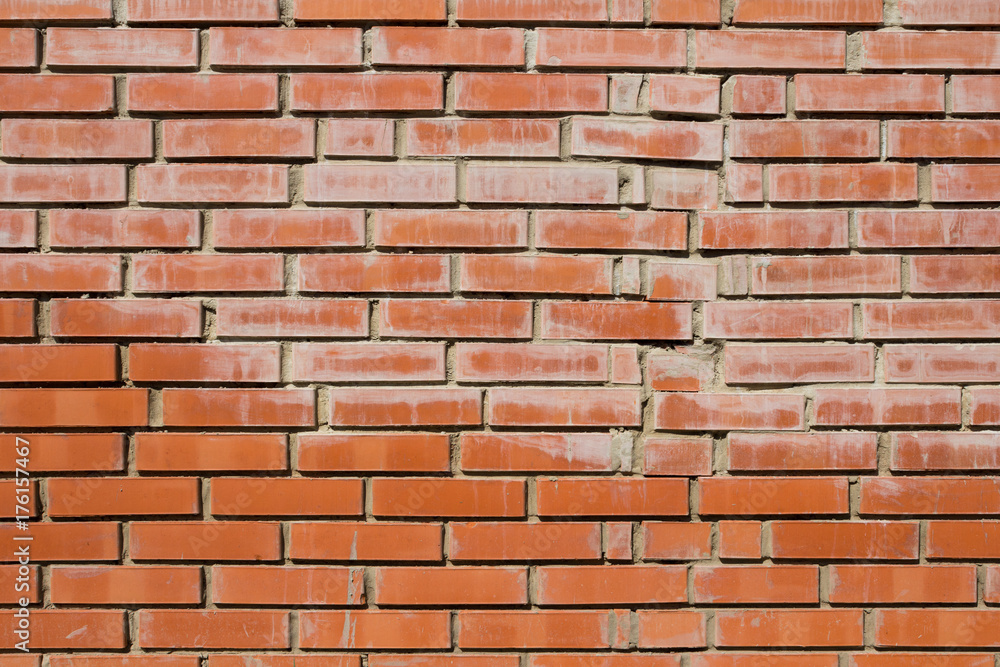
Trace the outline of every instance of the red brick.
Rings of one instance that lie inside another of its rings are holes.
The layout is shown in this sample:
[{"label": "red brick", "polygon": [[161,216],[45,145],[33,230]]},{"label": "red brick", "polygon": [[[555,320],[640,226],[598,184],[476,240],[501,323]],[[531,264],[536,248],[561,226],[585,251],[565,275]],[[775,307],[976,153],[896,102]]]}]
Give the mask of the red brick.
[{"label": "red brick", "polygon": [[1000,12],[996,6],[987,0],[966,0],[962,2],[952,3],[943,2],[939,0],[903,0],[899,4],[899,10],[904,25],[988,25],[1000,23]]},{"label": "red brick", "polygon": [[[120,524],[112,522],[56,522],[32,523],[30,528],[32,539],[30,554],[32,562],[66,562],[117,561],[121,556],[121,547]],[[13,522],[5,522],[0,529],[0,535],[9,540],[19,533]],[[12,549],[9,555],[0,556],[0,562],[17,562],[17,557]]]},{"label": "red brick", "polygon": [[[381,610],[339,612],[329,611],[302,611],[299,616],[299,645],[305,649],[331,648],[336,649],[439,649],[451,647],[451,630],[449,613],[441,611],[426,611],[400,612]],[[350,629],[349,633],[342,632],[345,627]]]},{"label": "red brick", "polygon": [[72,159],[113,158],[125,160],[151,159],[153,155],[153,132],[152,123],[145,121],[97,120],[82,121],[70,120],[23,120],[7,119],[2,122],[4,154],[12,157],[38,159]]},{"label": "red brick", "polygon": [[404,338],[512,338],[526,339],[531,337],[532,310],[530,302],[523,301],[423,300],[389,300],[381,301],[381,317],[380,330],[383,337]]},{"label": "red brick", "polygon": [[122,288],[121,256],[115,255],[91,255],[5,254],[0,256],[0,292],[24,292],[33,291],[56,292],[119,292]]},{"label": "red brick", "polygon": [[307,165],[304,169],[304,198],[309,203],[330,202],[392,202],[403,201],[421,203],[443,203],[454,202],[456,198],[456,171],[452,164],[384,164],[344,165],[327,163]]},{"label": "red brick", "polygon": [[198,158],[211,159],[221,157],[271,158],[311,158],[315,153],[315,130],[313,121],[302,119],[290,120],[168,120],[163,122],[163,153],[166,158]]},{"label": "red brick", "polygon": [[846,46],[844,33],[831,31],[747,31],[697,31],[694,39],[695,66],[699,69],[840,69],[845,68]]},{"label": "red brick", "polygon": [[456,388],[428,388],[412,389],[404,387],[392,389],[370,387],[333,389],[328,393],[331,413],[330,423],[341,426],[381,426],[478,425],[482,423],[482,392],[478,389]]},{"label": "red brick", "polygon": [[278,108],[278,82],[276,76],[267,74],[132,74],[128,76],[128,107],[130,111],[143,112],[234,113],[276,112]]},{"label": "red brick", "polygon": [[209,62],[214,67],[360,67],[362,59],[361,31],[357,29],[333,28],[299,28],[295,29],[220,27],[209,29]]},{"label": "red brick", "polygon": [[1000,488],[994,480],[986,479],[951,477],[922,477],[918,478],[861,478],[860,513],[866,515],[929,515],[938,514],[961,515],[987,515],[1000,513]]},{"label": "red brick", "polygon": [[910,647],[914,648],[937,647],[959,648],[996,647],[1000,642],[992,629],[1000,618],[1000,612],[993,610],[957,610],[927,609],[905,610],[879,610],[875,616],[875,645],[879,647]]},{"label": "red brick", "polygon": [[607,166],[569,166],[551,165],[509,166],[498,164],[470,164],[467,168],[467,184],[466,201],[474,203],[603,204],[616,204],[618,200],[618,174],[616,168]]},{"label": "red brick", "polygon": [[613,121],[602,119],[581,117],[573,120],[571,152],[579,156],[601,156],[718,162],[722,160],[723,126],[714,124],[661,121]]},{"label": "red brick", "polygon": [[778,76],[737,75],[730,78],[734,81],[732,91],[732,114],[737,115],[784,115],[786,111],[786,78]]},{"label": "red brick", "polygon": [[280,347],[276,344],[251,345],[159,344],[132,344],[129,349],[129,374],[132,381],[166,383],[187,382],[254,383],[258,382],[275,383],[280,382]]},{"label": "red brick", "polygon": [[537,44],[536,61],[540,67],[565,68],[579,67],[617,69],[642,69],[675,68],[687,66],[686,37],[684,31],[651,30],[543,28],[537,31]]},{"label": "red brick", "polygon": [[977,597],[976,572],[974,566],[930,566],[870,565],[835,565],[830,568],[830,588],[829,595],[831,603],[864,605],[879,604],[975,604]]},{"label": "red brick", "polygon": [[68,605],[78,604],[149,605],[169,604],[178,605],[199,605],[202,598],[201,571],[198,567],[113,566],[109,567],[52,567],[49,584],[53,604]]},{"label": "red brick", "polygon": [[298,289],[302,292],[396,292],[447,293],[450,288],[450,257],[442,255],[394,255],[322,254],[322,255],[299,255]]},{"label": "red brick", "polygon": [[[795,111],[819,113],[944,113],[944,76],[902,74],[797,74],[794,79],[795,87]],[[866,37],[873,33],[863,33]]]},{"label": "red brick", "polygon": [[879,121],[764,121],[734,121],[729,125],[730,155],[736,158],[878,158],[880,148]]},{"label": "red brick", "polygon": [[318,299],[304,300],[220,299],[218,303],[217,329],[220,336],[263,338],[315,338],[363,338],[368,334],[367,301],[355,299]]},{"label": "red brick", "polygon": [[145,472],[207,471],[224,472],[288,470],[288,448],[285,435],[279,434],[197,434],[175,433],[140,433],[135,436],[135,461],[137,470]]},{"label": "red brick", "polygon": [[717,265],[685,262],[648,262],[648,300],[688,301],[706,301],[715,299],[717,295],[717,279],[718,269]]},{"label": "red brick", "polygon": [[609,19],[607,5],[599,0],[572,0],[568,2],[557,0],[532,0],[528,2],[521,2],[517,0],[458,0],[457,17],[460,22],[604,22]]},{"label": "red brick", "polygon": [[0,248],[36,248],[38,244],[37,239],[38,233],[37,212],[33,210],[8,210],[0,212]]},{"label": "red brick", "polygon": [[652,23],[692,24],[721,24],[721,12],[719,0],[652,0],[651,11]]},{"label": "red brick", "polygon": [[288,612],[255,610],[249,611],[225,610],[141,610],[136,614],[138,626],[137,641],[142,648],[235,649],[286,649],[290,647],[290,621]]},{"label": "red brick", "polygon": [[606,434],[520,434],[492,433],[476,434],[466,433],[461,436],[460,445],[461,466],[463,470],[492,472],[499,471],[518,471],[609,472],[613,471],[612,450],[612,438]]},{"label": "red brick", "polygon": [[399,479],[378,478],[372,481],[372,492],[374,499],[372,511],[376,516],[400,517],[523,517],[525,513],[525,483],[520,480],[492,479],[403,478]]},{"label": "red brick", "polygon": [[0,113],[59,113],[108,114],[114,109],[114,77],[105,75],[47,74],[0,74]]},{"label": "red brick", "polygon": [[490,389],[488,422],[492,425],[509,426],[637,426],[641,424],[640,396],[636,389],[517,389],[500,387]]},{"label": "red brick", "polygon": [[933,165],[931,175],[931,200],[937,202],[975,202],[995,199],[1000,193],[996,188],[995,182],[998,172],[995,165],[959,165]]},{"label": "red brick", "polygon": [[803,478],[795,477],[740,477],[724,478],[704,478],[699,480],[699,514],[706,516],[716,515],[743,516],[804,514],[817,515],[843,515],[848,513],[848,486],[846,478],[818,477]]},{"label": "red brick", "polygon": [[185,202],[224,203],[287,203],[289,197],[288,176],[288,167],[281,165],[248,165],[195,164],[189,165],[174,164],[170,165],[141,165],[136,170],[136,187],[139,201],[171,203]]},{"label": "red brick", "polygon": [[701,225],[699,246],[708,249],[784,249],[807,248],[823,249],[848,247],[848,218],[844,212],[832,211],[817,211],[793,212],[770,211],[766,212],[703,212],[699,214]]},{"label": "red brick", "polygon": [[645,560],[676,560],[680,561],[709,559],[711,555],[712,523],[643,522],[642,527]]},{"label": "red brick", "polygon": [[927,559],[954,559],[981,560],[998,558],[997,540],[1000,533],[1000,522],[992,521],[927,521],[926,550]]},{"label": "red brick", "polygon": [[373,576],[374,592],[373,601],[382,607],[391,606],[436,606],[443,605],[460,607],[486,605],[522,605],[528,602],[528,578],[526,568],[472,567],[455,567],[447,568],[389,567],[376,569]]},{"label": "red brick", "polygon": [[601,558],[601,524],[576,522],[571,523],[547,522],[541,523],[490,523],[486,522],[450,524],[449,558],[458,561],[501,561],[510,562],[578,560],[593,560]]},{"label": "red brick", "polygon": [[461,649],[564,649],[609,648],[612,642],[609,615],[604,611],[487,611],[477,612],[467,611],[458,613],[458,633],[455,644]]},{"label": "red brick", "polygon": [[888,126],[888,157],[915,158],[981,158],[1000,157],[1000,124],[989,121],[952,121],[948,122],[926,121],[889,121]]},{"label": "red brick", "polygon": [[293,111],[317,112],[328,111],[381,111],[386,112],[443,110],[444,90],[442,75],[430,73],[363,73],[311,74],[291,74],[291,107]]},{"label": "red brick", "polygon": [[650,109],[654,112],[670,114],[715,116],[720,113],[720,102],[721,90],[719,78],[663,74],[665,75],[651,75],[649,85]]},{"label": "red brick", "polygon": [[852,308],[850,303],[832,302],[757,302],[737,303],[710,302],[705,304],[704,317],[705,334],[706,338],[749,339],[825,338],[844,339],[852,337]]},{"label": "red brick", "polygon": [[262,22],[277,23],[279,19],[279,9],[275,0],[128,0],[127,14],[130,22],[184,22],[199,23],[222,22]]},{"label": "red brick", "polygon": [[368,471],[387,472],[447,472],[450,468],[450,443],[447,434],[399,433],[356,434],[319,434],[301,434],[298,439],[298,451],[297,468],[301,471],[333,471],[356,472]]},{"label": "red brick", "polygon": [[737,0],[733,18],[734,24],[746,23],[753,24],[778,24],[782,23],[803,24],[881,24],[883,19],[882,0],[813,0],[809,2],[798,0]]},{"label": "red brick", "polygon": [[198,211],[184,210],[105,210],[62,209],[49,211],[49,243],[54,248],[122,248],[126,247],[143,248],[193,248],[200,245],[200,215]]},{"label": "red brick", "polygon": [[139,389],[17,389],[0,389],[0,426],[41,428],[64,427],[117,427],[144,426],[148,423],[147,407],[148,391]]},{"label": "red brick", "polygon": [[[126,461],[124,436],[113,434],[34,434],[13,434],[30,442],[30,458],[25,469],[34,472],[116,471],[122,471]],[[9,458],[0,468],[3,472],[12,473],[18,466],[14,459]]]},{"label": "red brick", "polygon": [[707,388],[711,383],[715,375],[714,361],[709,357],[696,351],[696,347],[685,350],[677,350],[679,354],[651,354],[646,357],[647,370],[653,390],[672,391],[699,391]]},{"label": "red brick", "polygon": [[687,603],[687,572],[684,566],[619,566],[599,565],[595,566],[551,566],[538,568],[537,604],[541,607],[586,605],[591,606],[640,606],[681,603]]},{"label": "red brick", "polygon": [[862,33],[862,68],[869,70],[929,69],[996,69],[1000,64],[1000,35],[986,32],[876,31]]},{"label": "red brick", "polygon": [[996,243],[993,233],[998,218],[994,211],[978,210],[874,211],[859,211],[857,215],[858,247],[922,247],[955,248],[994,247]]},{"label": "red brick", "polygon": [[755,258],[751,260],[751,293],[757,295],[838,294],[879,294],[898,293],[901,289],[901,258],[897,256],[857,256],[831,257],[771,257]]},{"label": "red brick", "polygon": [[915,522],[844,521],[777,521],[770,524],[771,538],[771,557],[777,560],[785,559],[834,560],[853,559],[876,560],[916,560],[918,552],[919,523]]},{"label": "red brick", "polygon": [[884,349],[886,381],[891,382],[933,383],[944,382],[995,382],[1000,380],[1000,347],[991,345],[886,345]]},{"label": "red brick", "polygon": [[530,667],[677,667],[681,664],[679,657],[661,654],[617,654],[613,655],[595,654],[533,654],[530,658]]},{"label": "red brick", "polygon": [[566,257],[552,256],[524,257],[466,255],[461,257],[460,290],[472,292],[505,292],[524,293],[529,292],[583,294],[612,294],[612,266],[610,260],[594,257]]},{"label": "red brick", "polygon": [[364,245],[364,213],[358,210],[282,210],[260,209],[235,209],[213,212],[213,244],[218,248],[273,248],[296,247],[321,248],[338,247],[356,247]]},{"label": "red brick", "polygon": [[867,164],[784,165],[773,165],[769,168],[770,182],[770,200],[774,202],[904,202],[917,200],[917,165],[889,163],[871,163]]},{"label": "red brick", "polygon": [[372,212],[376,246],[399,247],[489,247],[522,248],[527,247],[527,214],[517,211],[424,211],[382,210]]},{"label": "red brick", "polygon": [[133,258],[133,290],[138,293],[234,292],[253,292],[282,291],[284,282],[284,258],[276,254],[208,255],[166,254],[162,255],[139,255]]},{"label": "red brick", "polygon": [[725,173],[725,201],[732,203],[752,202],[756,203],[763,202],[764,179],[763,174],[763,165],[733,163],[726,166]]},{"label": "red brick", "polygon": [[346,156],[391,157],[395,152],[395,121],[391,119],[353,119],[340,118],[327,121],[327,136],[324,154],[328,156]]},{"label": "red brick", "polygon": [[[122,611],[100,610],[74,610],[32,609],[30,620],[30,646],[31,650],[48,649],[59,649],[71,651],[100,649],[107,650],[121,650],[127,647],[126,614]],[[13,633],[17,623],[14,610],[3,610],[5,631],[1,634],[5,645],[13,647],[20,639]]]},{"label": "red brick", "polygon": [[298,0],[294,7],[294,19],[301,21],[333,21],[356,22],[385,21],[444,22],[446,18],[445,0]]},{"label": "red brick", "polygon": [[542,304],[542,337],[551,339],[660,340],[691,340],[691,307],[687,304],[655,303],[601,303],[547,302]]},{"label": "red brick", "polygon": [[[36,604],[41,602],[42,594],[40,582],[40,567],[13,565],[0,566],[0,577],[3,587],[0,597],[4,604],[17,605],[23,600],[28,600],[30,604]],[[26,660],[19,656],[4,656],[5,667],[39,667],[40,659],[32,660],[27,656],[23,656]]]},{"label": "red brick", "polygon": [[901,471],[922,471],[983,470],[1000,469],[1000,436],[994,433],[974,432],[948,433],[942,432],[919,432],[915,433],[897,433],[893,435],[892,444],[891,469]]},{"label": "red brick", "polygon": [[[828,653],[782,653],[768,653],[764,658],[767,662],[768,667],[837,667],[839,663],[837,655]],[[697,654],[692,656],[691,667],[753,667],[763,656],[759,653],[736,653],[728,652],[721,654]]]},{"label": "red brick", "polygon": [[989,661],[993,660],[993,655],[969,654],[935,654],[923,652],[919,653],[889,653],[881,652],[868,654],[855,654],[850,656],[849,667],[912,667],[923,659],[931,660],[941,667],[989,667]]},{"label": "red brick", "polygon": [[151,522],[134,522],[130,524],[129,552],[135,561],[276,561],[281,559],[281,529],[279,523],[228,522],[220,521],[203,522],[193,521],[176,522],[155,521]]},{"label": "red brick", "polygon": [[697,431],[711,430],[716,431],[769,429],[774,430],[802,430],[804,426],[804,396],[773,394],[706,394],[660,393],[655,396],[656,428],[664,430]]},{"label": "red brick", "polygon": [[911,300],[903,302],[870,302],[862,305],[865,338],[875,339],[948,338],[993,338],[1000,322],[1000,301],[928,301]]},{"label": "red brick", "polygon": [[415,156],[548,157],[559,158],[559,124],[557,120],[501,119],[449,119],[410,120],[407,124],[407,152]]},{"label": "red brick", "polygon": [[[976,76],[956,75],[952,77],[953,95],[953,112],[962,114],[967,113],[993,113],[996,108],[996,101],[1000,93],[1000,76]],[[991,60],[988,66],[992,68],[997,64]],[[978,36],[979,33],[970,33]]]},{"label": "red brick", "polygon": [[864,620],[862,610],[822,610],[730,611],[719,611],[716,616],[716,644],[721,647],[758,647],[762,648],[781,647],[862,647],[864,643]]},{"label": "red brick", "polygon": [[363,514],[363,488],[361,480],[347,479],[313,479],[301,478],[279,479],[241,478],[218,478],[212,480],[209,511],[216,516],[279,516],[306,517],[318,515],[331,516],[357,516]]},{"label": "red brick", "polygon": [[431,343],[374,344],[306,343],[293,345],[292,375],[293,381],[346,383],[365,382],[444,382],[446,377],[444,344]]},{"label": "red brick", "polygon": [[506,28],[491,29],[435,27],[421,28],[394,26],[390,27],[375,27],[372,32],[372,61],[373,65],[434,66],[468,66],[513,67],[523,66],[525,62],[524,47],[524,32],[518,29]]},{"label": "red brick", "polygon": [[70,166],[17,164],[0,166],[0,202],[7,203],[57,202],[106,203],[124,203],[126,199],[126,174],[124,166],[110,165],[76,165]]},{"label": "red brick", "polygon": [[47,505],[49,515],[53,517],[78,517],[161,515],[196,515],[200,510],[200,498],[199,481],[194,478],[159,478],[148,477],[140,479],[128,478],[68,478],[50,479],[47,483]]},{"label": "red brick", "polygon": [[108,0],[63,0],[59,2],[51,2],[51,0],[7,0],[4,5],[5,20],[18,21],[110,21],[112,17],[112,6]]},{"label": "red brick", "polygon": [[198,31],[186,29],[149,29],[133,28],[126,30],[103,28],[49,28],[47,32],[46,62],[50,68],[101,67],[124,69],[156,68],[161,69],[197,69],[199,57]]},{"label": "red brick", "polygon": [[717,171],[685,169],[657,169],[651,172],[650,185],[651,196],[649,203],[652,209],[715,209],[718,203],[719,178]]},{"label": "red brick", "polygon": [[638,516],[645,517],[668,516],[686,516],[688,512],[688,483],[687,479],[665,478],[654,479],[644,478],[616,478],[612,479],[563,477],[558,479],[537,479],[538,516]]},{"label": "red brick", "polygon": [[737,604],[743,606],[766,604],[819,604],[819,567],[807,566],[694,566],[693,571],[694,601],[699,604]]},{"label": "red brick", "polygon": [[877,445],[875,434],[867,433],[833,433],[777,434],[734,433],[729,436],[727,468],[731,471],[814,471],[837,470],[875,470]]},{"label": "red brick", "polygon": [[633,250],[680,250],[687,248],[687,217],[681,213],[661,213],[641,211],[608,212],[596,211],[542,211],[536,212],[536,243],[539,247],[567,249],[574,248],[626,249]]},{"label": "red brick", "polygon": [[456,110],[460,111],[483,112],[513,112],[544,113],[605,112],[608,108],[608,88],[607,77],[602,74],[547,74],[458,72],[454,76]]},{"label": "red brick", "polygon": [[970,421],[971,425],[1000,425],[1000,390],[994,387],[976,387],[969,390],[971,401],[970,409],[971,409]]},{"label": "red brick", "polygon": [[349,606],[364,604],[362,568],[316,567],[303,568],[256,566],[215,566],[212,573],[212,600],[218,604],[265,605],[316,605]]},{"label": "red brick", "polygon": [[644,452],[643,472],[649,476],[681,476],[694,477],[712,474],[712,456],[713,444],[711,438],[667,437],[646,437],[643,448]]},{"label": "red brick", "polygon": [[459,382],[532,382],[536,381],[571,382],[605,382],[608,377],[608,347],[598,345],[571,345],[460,343],[456,345],[455,373]]},{"label": "red brick", "polygon": [[168,389],[162,392],[163,423],[167,426],[207,427],[212,426],[232,427],[237,426],[315,426],[315,392],[310,389]]},{"label": "red brick", "polygon": [[395,523],[381,521],[377,523],[304,523],[294,522],[290,524],[289,557],[295,561],[327,560],[350,561],[439,561],[442,557],[442,525],[427,523]]},{"label": "red brick", "polygon": [[1000,291],[1000,257],[971,255],[961,256],[928,255],[911,258],[911,270],[910,291],[914,293],[983,293]]}]

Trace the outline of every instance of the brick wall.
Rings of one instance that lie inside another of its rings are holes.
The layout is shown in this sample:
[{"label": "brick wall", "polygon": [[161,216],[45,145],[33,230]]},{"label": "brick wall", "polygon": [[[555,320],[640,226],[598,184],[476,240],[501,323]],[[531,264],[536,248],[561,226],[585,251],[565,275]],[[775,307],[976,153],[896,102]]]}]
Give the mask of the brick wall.
[{"label": "brick wall", "polygon": [[[20,597],[30,609],[30,652],[0,655],[0,667],[992,667],[1000,632],[1000,414],[1000,163],[1000,5],[994,0],[472,0],[0,0],[0,488],[6,520],[0,527],[0,649],[14,649]],[[20,571],[15,548],[28,542],[31,554]]]}]

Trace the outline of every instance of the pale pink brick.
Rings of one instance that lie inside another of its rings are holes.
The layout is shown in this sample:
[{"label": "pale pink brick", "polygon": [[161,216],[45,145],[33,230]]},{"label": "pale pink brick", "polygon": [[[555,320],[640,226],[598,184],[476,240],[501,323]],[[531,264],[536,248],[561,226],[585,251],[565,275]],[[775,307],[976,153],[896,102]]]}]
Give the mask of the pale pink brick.
[{"label": "pale pink brick", "polygon": [[393,120],[387,119],[331,119],[327,125],[327,136],[324,154],[328,156],[361,156],[388,157],[394,155],[395,135],[395,125]]},{"label": "pale pink brick", "polygon": [[307,202],[407,202],[441,203],[454,202],[456,195],[456,174],[454,165],[426,164],[379,164],[345,165],[329,163],[308,165],[304,169],[304,197]]},{"label": "pale pink brick", "polygon": [[725,202],[730,203],[755,203],[763,201],[763,165],[751,164],[728,164],[726,170]]},{"label": "pale pink brick", "polygon": [[650,171],[651,189],[650,206],[655,209],[677,209],[682,210],[713,209],[717,208],[718,198],[718,175],[717,171],[673,169],[655,169]]},{"label": "pale pink brick", "polygon": [[0,248],[36,248],[37,224],[37,212],[33,210],[2,210],[0,214]]},{"label": "pale pink brick", "polygon": [[594,166],[520,165],[516,166],[471,164],[467,168],[467,202],[521,203],[618,204],[618,171],[616,167]]},{"label": "pale pink brick", "polygon": [[786,111],[786,78],[777,76],[738,75],[732,78],[732,114],[737,115],[784,115]]},{"label": "pale pink brick", "polygon": [[716,264],[698,263],[687,261],[676,261],[672,262],[649,262],[648,269],[649,300],[680,301],[709,301],[716,298],[718,269]]},{"label": "pale pink brick", "polygon": [[716,77],[681,75],[652,75],[650,79],[649,89],[650,101],[650,109],[654,112],[689,115],[718,115],[720,111],[721,88],[720,79]]}]

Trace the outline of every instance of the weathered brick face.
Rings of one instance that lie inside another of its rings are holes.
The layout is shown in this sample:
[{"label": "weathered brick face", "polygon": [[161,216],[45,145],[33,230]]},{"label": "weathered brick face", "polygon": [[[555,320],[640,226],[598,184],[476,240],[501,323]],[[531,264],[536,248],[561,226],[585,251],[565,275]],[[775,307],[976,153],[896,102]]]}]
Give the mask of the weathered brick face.
[{"label": "weathered brick face", "polygon": [[[995,0],[0,0],[0,515],[0,667],[992,667],[1000,654],[1000,315],[1000,4]],[[14,650],[20,605],[30,608],[29,655]],[[26,563],[14,551],[32,536]]]}]

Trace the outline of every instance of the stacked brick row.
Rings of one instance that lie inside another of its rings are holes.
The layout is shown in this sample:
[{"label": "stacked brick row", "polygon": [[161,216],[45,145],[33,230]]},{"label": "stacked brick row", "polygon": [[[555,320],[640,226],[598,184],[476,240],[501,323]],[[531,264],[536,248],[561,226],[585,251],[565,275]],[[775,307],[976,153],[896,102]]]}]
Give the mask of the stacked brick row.
[{"label": "stacked brick row", "polygon": [[[0,0],[0,495],[2,667],[993,667],[1000,639],[1000,158],[1000,4],[990,0],[353,0]],[[27,440],[31,516],[25,530],[16,524],[17,444]],[[17,607],[31,608],[30,654],[16,651]],[[15,537],[31,536],[31,562],[19,565]]]}]

